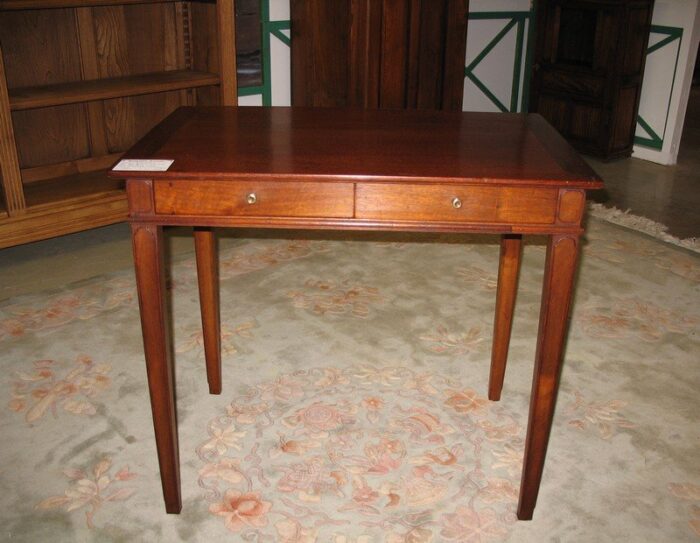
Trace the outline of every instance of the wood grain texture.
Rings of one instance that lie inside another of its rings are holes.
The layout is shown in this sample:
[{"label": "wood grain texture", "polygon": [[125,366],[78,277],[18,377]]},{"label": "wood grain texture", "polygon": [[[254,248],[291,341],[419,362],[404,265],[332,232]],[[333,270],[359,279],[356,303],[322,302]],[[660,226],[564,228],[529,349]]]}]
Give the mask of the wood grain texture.
[{"label": "wood grain texture", "polygon": [[339,109],[323,108],[218,108],[196,107],[176,114],[182,123],[157,145],[136,147],[124,156],[131,158],[176,158],[168,172],[140,172],[146,176],[157,178],[252,178],[259,176],[280,182],[315,181],[324,183],[358,181],[379,181],[389,183],[431,183],[449,185],[473,181],[479,185],[544,186],[592,189],[601,187],[602,183],[596,174],[539,115],[461,112]]},{"label": "wood grain texture", "polygon": [[469,185],[423,185],[367,183],[358,183],[356,187],[356,217],[362,219],[383,219],[413,221],[439,221],[499,223],[515,224],[527,222],[531,224],[551,224],[555,221],[558,192],[554,189],[508,188],[488,187]]},{"label": "wood grain texture", "polygon": [[[122,82],[121,89],[126,92],[113,92],[112,95],[121,97],[104,101],[105,125],[109,152],[119,152],[125,150],[183,102],[179,92],[164,92],[218,83],[218,75],[178,69],[176,11],[173,5],[140,5],[136,6],[118,6],[101,8],[95,18],[98,46],[98,59],[102,81],[97,84],[107,84],[107,89],[115,91],[109,84]],[[142,84],[143,92],[137,92]]]},{"label": "wood grain texture", "polygon": [[448,3],[445,27],[445,45],[441,108],[446,110],[461,111],[463,103],[464,85],[464,74],[467,40],[467,25],[469,9],[469,0],[457,0]]},{"label": "wood grain texture", "polygon": [[548,241],[534,372],[524,456],[524,464],[517,515],[520,520],[528,520],[532,518],[538,495],[557,395],[562,360],[577,261],[579,240],[577,236],[565,235],[553,235]]},{"label": "wood grain texture", "polygon": [[497,402],[500,398],[504,380],[515,304],[522,251],[522,236],[516,235],[503,235],[501,241],[494,327],[488,393],[489,399]]},{"label": "wood grain texture", "polygon": [[407,105],[423,109],[436,109],[436,104],[442,109],[443,72],[445,68],[445,31],[447,20],[448,2],[420,2],[420,24],[418,28],[418,44],[416,53],[417,91],[415,99],[411,101],[407,100]]},{"label": "wood grain texture", "polygon": [[[369,0],[351,0],[350,5],[349,50],[347,104],[351,106],[367,108],[379,108],[379,82],[381,59],[381,24],[382,6],[380,2]],[[307,80],[307,75],[296,79],[291,82]]]},{"label": "wood grain texture", "polygon": [[[225,226],[415,231],[488,232],[507,234],[503,239],[489,396],[494,400],[500,395],[510,334],[521,248],[520,232],[548,234],[549,238],[532,398],[518,517],[531,519],[538,492],[552,417],[576,263],[583,190],[602,187],[601,181],[541,117],[525,115],[317,108],[197,108],[180,108],[125,155],[131,159],[174,158],[174,164],[165,172],[110,172],[115,178],[129,177],[130,218],[134,227],[154,231],[162,225]],[[220,359],[212,354],[220,350],[214,238],[209,230],[199,231],[197,254],[205,343],[209,345],[207,364],[211,392],[220,392]],[[172,505],[176,482],[171,468],[178,451],[173,441],[158,441],[159,455],[167,461],[162,477],[167,503]],[[165,375],[153,378],[152,397],[157,404],[172,387]],[[172,427],[172,417],[154,409],[154,418],[161,434]],[[148,367],[161,368],[167,337],[151,335],[162,344]],[[138,266],[152,267],[156,243],[150,241],[141,252],[150,256]],[[160,329],[142,309],[142,324],[153,334]],[[163,307],[152,298],[151,307]]]},{"label": "wood grain texture", "polygon": [[127,182],[126,190],[129,207],[130,217],[142,213],[154,213],[153,181],[149,179],[129,179]]},{"label": "wood grain texture", "polygon": [[585,202],[585,192],[578,190],[560,190],[559,201],[558,220],[564,223],[579,223],[581,220],[584,212]]},{"label": "wood grain texture", "polygon": [[275,182],[213,181],[200,180],[193,183],[185,180],[155,181],[155,199],[156,213],[163,214],[242,216],[343,217],[353,217],[353,187],[352,183],[328,184],[304,182],[292,184]]},{"label": "wood grain texture", "polygon": [[26,10],[50,9],[76,7],[106,6],[118,4],[124,5],[131,4],[163,3],[175,2],[179,0],[0,0],[0,11]]},{"label": "wood grain texture", "polygon": [[98,200],[105,197],[119,196],[124,200],[124,183],[119,180],[107,177],[104,171],[96,171],[76,174],[34,182],[25,186],[25,197],[28,209],[37,213],[42,207],[50,212],[52,206],[66,206],[73,202],[84,202],[90,200]]},{"label": "wood grain texture", "polygon": [[543,114],[567,140],[580,151],[607,159],[629,156],[632,152],[654,0],[617,0],[608,2],[597,0],[541,0],[536,3],[536,19],[533,23],[538,30],[534,53],[533,71],[530,88],[530,110]]},{"label": "wood grain texture", "polygon": [[[219,66],[216,5],[201,5],[207,19],[197,40],[210,71],[192,71],[192,27],[188,4],[142,0],[0,0],[0,40],[7,69],[0,84],[6,91],[4,104],[0,104],[0,165],[3,185],[0,215],[0,246],[13,245],[121,221],[126,217],[126,201],[121,182],[116,184],[97,171],[112,165],[127,148],[180,105],[193,103],[192,89],[204,85],[215,89],[210,95],[218,97],[219,71],[232,66]],[[228,18],[218,27],[233,37],[233,19],[226,3],[221,13]]]},{"label": "wood grain texture", "polygon": [[105,155],[69,161],[30,168],[25,168],[21,170],[23,184],[28,184],[44,180],[101,170],[105,170],[110,167],[121,157],[121,153],[114,153]]},{"label": "wood grain texture", "polygon": [[164,267],[163,262],[163,250],[162,227],[146,224],[132,224],[132,237],[138,295],[150,396],[165,506],[168,513],[179,513],[181,508],[179,452],[175,401],[175,387],[167,311]]},{"label": "wood grain texture", "polygon": [[0,174],[6,211],[11,216],[21,213],[25,207],[25,203],[15,139],[10,110],[10,106],[6,81],[2,49],[0,45]]},{"label": "wood grain texture", "polygon": [[382,4],[380,65],[379,88],[379,108],[406,108],[407,89],[405,84],[408,74],[409,31],[410,19],[410,4],[404,0],[381,0]]},{"label": "wood grain texture", "polygon": [[464,79],[463,74],[466,43],[468,0],[345,0],[334,2],[319,0],[291,0],[292,33],[292,103],[296,106],[316,106],[329,107],[346,105],[369,108],[461,109]]},{"label": "wood grain texture", "polygon": [[13,111],[105,99],[146,94],[215,85],[219,83],[219,76],[212,73],[183,70],[174,70],[165,72],[159,72],[110,78],[13,89],[10,95],[10,104]]},{"label": "wood grain texture", "polygon": [[[51,85],[80,80],[81,74],[78,32],[74,11],[69,9],[56,9],[49,12],[31,10],[19,12],[3,12],[0,18],[0,40],[2,44],[11,105],[15,89],[44,85]],[[21,169],[57,162],[63,162],[88,157],[90,152],[87,122],[83,105],[82,106],[50,107],[30,112],[15,111],[12,116],[18,155]]]},{"label": "wood grain texture", "polygon": [[27,198],[32,204],[35,200],[46,202],[35,206],[29,206],[24,213],[0,220],[0,248],[3,248],[80,231],[88,228],[108,225],[125,221],[127,217],[127,203],[123,190],[118,185],[111,191],[96,190],[94,184],[81,196],[77,194],[73,186],[65,187],[72,189],[73,196],[64,198],[61,196],[57,197],[55,189],[49,189],[46,195],[28,193]]},{"label": "wood grain texture", "polygon": [[57,9],[49,11],[38,11],[34,10],[2,13],[0,17],[0,33],[6,66],[6,75],[8,88],[26,87],[35,85],[61,83],[81,79],[80,57],[77,26],[73,9]]},{"label": "wood grain texture", "polygon": [[238,104],[236,54],[235,17],[235,0],[217,0],[216,4],[217,24],[217,34],[219,57],[219,66],[217,71],[220,78],[221,105],[228,106],[234,106]]},{"label": "wood grain texture", "polygon": [[[210,73],[217,73],[220,68],[219,44],[216,35],[218,25],[216,15],[216,6],[198,2],[190,2],[189,6],[190,28],[190,48],[192,69]],[[199,87],[195,91],[197,105],[221,105],[220,87]]]},{"label": "wood grain texture", "polygon": [[[290,5],[292,39],[291,44],[292,104],[297,105],[324,107],[346,105],[348,100],[348,62],[349,58],[348,33],[350,26],[350,0],[339,0],[332,2],[320,0],[291,0]],[[358,62],[358,56],[353,61]]]},{"label": "wood grain texture", "polygon": [[[99,71],[97,63],[97,50],[93,14],[92,8],[79,8],[75,9],[76,23],[79,34],[79,45],[81,68],[81,80],[96,80],[99,76]],[[87,117],[87,126],[89,135],[90,151],[92,156],[103,156],[108,154],[107,143],[104,128],[104,111],[101,103],[91,101],[85,105]]]},{"label": "wood grain texture", "polygon": [[195,228],[194,233],[198,284],[202,324],[207,377],[210,394],[220,394],[222,390],[221,357],[221,339],[218,260],[218,252],[216,236],[211,228]]},{"label": "wood grain texture", "polygon": [[[189,6],[189,2],[179,2],[175,4],[176,40],[177,65],[178,69],[192,70],[191,45],[190,47],[192,37],[191,30],[192,25]],[[180,105],[194,105],[194,93],[192,89],[184,89],[180,91]]]}]

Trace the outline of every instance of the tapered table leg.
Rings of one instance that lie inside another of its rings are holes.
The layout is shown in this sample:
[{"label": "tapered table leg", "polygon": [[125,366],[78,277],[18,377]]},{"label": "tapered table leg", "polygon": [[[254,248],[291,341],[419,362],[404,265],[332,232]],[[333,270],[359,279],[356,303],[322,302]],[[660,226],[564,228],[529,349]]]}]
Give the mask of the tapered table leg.
[{"label": "tapered table leg", "polygon": [[533,381],[524,457],[524,461],[517,515],[520,520],[531,520],[536,504],[554,412],[570,306],[578,252],[578,237],[571,235],[553,235],[548,242]]},{"label": "tapered table leg", "polygon": [[491,363],[488,394],[490,400],[496,401],[500,399],[503,385],[509,347],[517,288],[522,249],[522,236],[514,234],[502,235],[498,279]]},{"label": "tapered table leg", "polygon": [[218,264],[218,254],[214,232],[209,228],[195,228],[194,233],[201,314],[203,332],[204,348],[209,389],[211,394],[220,394],[222,389],[221,364],[220,319],[219,285]]},{"label": "tapered table leg", "polygon": [[165,288],[163,254],[162,227],[150,224],[132,224],[132,237],[137,285],[146,363],[153,419],[164,499],[167,513],[179,513],[181,509],[179,459],[177,425],[175,405],[174,372],[170,348],[169,326],[165,301]]}]

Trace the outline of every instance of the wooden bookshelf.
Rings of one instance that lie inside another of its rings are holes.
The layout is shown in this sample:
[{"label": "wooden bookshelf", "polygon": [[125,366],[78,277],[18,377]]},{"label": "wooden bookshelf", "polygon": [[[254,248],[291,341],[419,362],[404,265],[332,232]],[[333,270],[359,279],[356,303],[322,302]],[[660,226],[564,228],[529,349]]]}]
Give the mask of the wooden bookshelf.
[{"label": "wooden bookshelf", "polygon": [[129,76],[63,83],[49,85],[9,89],[10,108],[12,111],[61,105],[171,91],[215,85],[219,84],[219,75],[210,73],[187,70],[173,70],[164,72],[150,73]]},{"label": "wooden bookshelf", "polygon": [[0,11],[28,10],[33,9],[51,9],[81,7],[97,7],[102,6],[125,5],[174,2],[178,0],[0,0]]},{"label": "wooden bookshelf", "polygon": [[105,170],[154,125],[180,105],[207,104],[236,105],[234,5],[232,0],[197,2],[138,0],[0,0],[0,248],[123,221],[128,213],[123,185],[105,177]]},{"label": "wooden bookshelf", "polygon": [[28,210],[37,213],[48,207],[64,206],[69,207],[77,203],[85,203],[106,198],[123,198],[124,184],[119,182],[115,182],[107,177],[104,170],[54,178],[36,182],[26,186],[25,195]]}]

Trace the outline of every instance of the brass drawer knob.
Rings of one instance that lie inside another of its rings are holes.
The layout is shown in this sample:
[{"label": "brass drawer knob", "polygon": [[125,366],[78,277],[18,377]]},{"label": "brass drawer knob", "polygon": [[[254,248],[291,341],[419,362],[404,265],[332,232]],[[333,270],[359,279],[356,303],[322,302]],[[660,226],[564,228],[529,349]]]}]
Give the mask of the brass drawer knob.
[{"label": "brass drawer knob", "polygon": [[459,197],[454,197],[451,202],[453,207],[453,208],[458,209],[462,207],[462,202]]},{"label": "brass drawer knob", "polygon": [[247,203],[251,205],[256,203],[257,201],[257,197],[255,193],[254,192],[247,194],[246,199]]}]

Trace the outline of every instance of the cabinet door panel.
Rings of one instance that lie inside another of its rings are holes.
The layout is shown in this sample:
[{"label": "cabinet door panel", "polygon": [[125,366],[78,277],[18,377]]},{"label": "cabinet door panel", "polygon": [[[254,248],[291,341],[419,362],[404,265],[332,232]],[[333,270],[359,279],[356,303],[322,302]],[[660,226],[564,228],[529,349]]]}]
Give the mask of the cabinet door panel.
[{"label": "cabinet door panel", "polygon": [[296,105],[382,107],[386,108],[461,109],[463,89],[468,0],[341,0],[330,2],[323,0],[291,0],[292,28],[292,103]]}]

